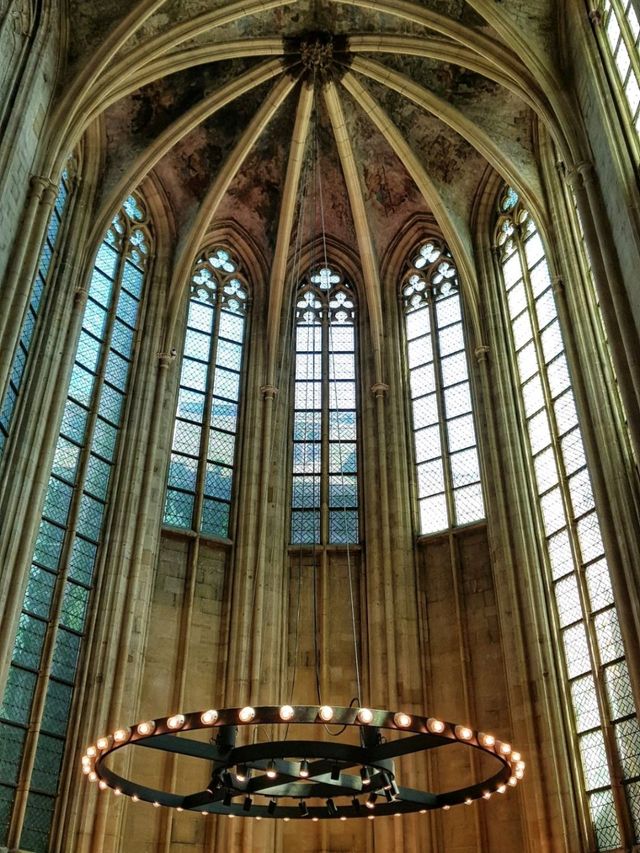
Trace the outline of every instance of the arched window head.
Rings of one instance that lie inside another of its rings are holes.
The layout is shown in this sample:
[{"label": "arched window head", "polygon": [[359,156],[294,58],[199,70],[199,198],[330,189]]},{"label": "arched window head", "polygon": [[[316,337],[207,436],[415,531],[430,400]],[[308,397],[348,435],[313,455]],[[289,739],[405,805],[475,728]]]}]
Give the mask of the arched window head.
[{"label": "arched window head", "polygon": [[462,307],[456,266],[450,252],[440,238],[432,237],[421,242],[410,256],[401,283],[401,296],[404,311],[420,524],[420,534],[429,534],[485,518],[465,342]]},{"label": "arched window head", "polygon": [[165,524],[224,538],[228,536],[242,377],[243,350],[248,302],[248,286],[239,261],[227,246],[214,245],[202,252],[196,260],[191,279],[186,328],[164,516]]},{"label": "arched window head", "polygon": [[[513,187],[504,190],[498,201],[495,240],[501,273],[505,321],[510,334],[526,432],[524,439],[534,474],[538,511],[546,555],[547,581],[555,611],[555,625],[561,641],[564,674],[573,709],[574,734],[579,745],[582,767],[581,781],[587,796],[597,849],[606,850],[624,846],[621,826],[632,826],[636,841],[640,838],[640,806],[638,776],[640,765],[640,734],[610,578],[588,468],[548,263],[535,221]],[[619,794],[613,790],[612,767],[621,783]]]},{"label": "arched window head", "polygon": [[[22,848],[35,851],[50,850],[49,837],[82,643],[90,612],[90,599],[105,531],[111,482],[125,410],[153,238],[143,202],[137,194],[126,199],[103,238],[92,270],[82,322],[32,560],[28,570],[29,577],[13,651],[7,685],[0,706],[4,742],[11,756],[12,771],[3,778],[4,809],[0,809],[0,844],[6,840],[6,830],[12,819]],[[22,760],[34,748],[34,762]],[[44,690],[44,703],[33,701]]]},{"label": "arched window head", "polygon": [[325,264],[312,268],[300,283],[295,297],[295,351],[292,484],[291,540],[296,544],[345,544],[359,542],[357,470],[358,466],[356,344],[356,304],[353,288],[335,264]]}]

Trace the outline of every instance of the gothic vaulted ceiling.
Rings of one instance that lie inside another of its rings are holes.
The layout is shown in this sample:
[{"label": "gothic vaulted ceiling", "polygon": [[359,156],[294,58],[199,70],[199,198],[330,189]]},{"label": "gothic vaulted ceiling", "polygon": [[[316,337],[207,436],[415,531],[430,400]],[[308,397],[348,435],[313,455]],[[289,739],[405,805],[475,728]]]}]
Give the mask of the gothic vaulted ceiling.
[{"label": "gothic vaulted ceiling", "polygon": [[547,58],[556,52],[557,25],[552,0],[424,0],[415,3],[402,0],[144,0],[102,0],[101,4],[70,0],[69,64],[58,110],[60,137],[69,146],[96,120],[108,141],[98,229],[103,228],[124,195],[152,173],[171,206],[177,234],[177,254],[190,259],[215,223],[233,220],[251,237],[269,271],[292,252],[298,218],[296,202],[309,178],[311,160],[319,165],[312,180],[322,182],[323,212],[327,236],[382,261],[399,230],[417,215],[434,216],[462,266],[473,267],[469,223],[476,191],[489,165],[518,186],[533,204],[541,199],[533,152],[534,117],[560,111],[549,99],[555,69]]}]

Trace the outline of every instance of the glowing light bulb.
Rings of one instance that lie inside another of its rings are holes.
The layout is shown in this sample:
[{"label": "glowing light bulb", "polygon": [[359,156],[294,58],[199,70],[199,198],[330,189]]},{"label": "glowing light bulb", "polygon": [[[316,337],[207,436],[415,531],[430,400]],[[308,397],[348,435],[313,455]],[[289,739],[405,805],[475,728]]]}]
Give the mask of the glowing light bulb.
[{"label": "glowing light bulb", "polygon": [[515,751],[511,753],[511,760],[515,762],[519,762],[521,759],[521,754],[518,752],[515,752]]},{"label": "glowing light bulb", "polygon": [[406,728],[410,726],[412,721],[411,717],[407,714],[403,712],[399,712],[394,715],[394,721],[397,726],[402,728]]},{"label": "glowing light bulb", "polygon": [[132,802],[136,803],[139,802],[139,798],[138,796],[134,794],[131,798]]},{"label": "glowing light bulb", "polygon": [[92,745],[87,748],[86,753],[89,757],[95,757],[97,754],[97,750],[95,746]]},{"label": "glowing light bulb", "polygon": [[363,724],[367,725],[371,723],[373,719],[373,713],[370,709],[366,708],[360,708],[357,714],[358,720]]},{"label": "glowing light bulb", "polygon": [[488,791],[484,791],[482,797],[487,800],[491,798],[492,794]]},{"label": "glowing light bulb", "polygon": [[445,804],[443,807],[443,810],[450,810],[450,806],[449,804]]},{"label": "glowing light bulb", "polygon": [[498,793],[503,794],[506,792],[506,786],[507,785],[503,784],[496,789]]},{"label": "glowing light bulb", "polygon": [[508,780],[508,785],[512,787],[514,787],[517,785],[518,781],[517,777],[513,776]]},{"label": "glowing light bulb", "polygon": [[280,717],[283,721],[287,721],[291,720],[294,716],[295,712],[293,707],[289,705],[284,705],[280,707],[279,713]]},{"label": "glowing light bulb", "polygon": [[254,718],[256,713],[254,708],[250,706],[246,706],[240,710],[239,714],[239,718],[241,722],[246,723],[251,722]]},{"label": "glowing light bulb", "polygon": [[103,736],[104,737],[100,737],[97,741],[96,744],[99,750],[103,751],[107,749],[109,745],[109,741],[107,737]]},{"label": "glowing light bulb", "polygon": [[426,809],[422,809],[418,812],[421,814],[426,814],[427,812],[427,810]]},{"label": "glowing light bulb", "polygon": [[465,802],[465,805],[469,805],[473,802],[471,798],[466,798],[464,802]]},{"label": "glowing light bulb", "polygon": [[115,788],[114,790],[114,794],[115,796],[119,796],[122,794],[122,790],[119,788]]},{"label": "glowing light bulb", "polygon": [[83,766],[87,766],[91,765],[92,761],[92,759],[87,755],[83,755],[82,758],[82,764]]},{"label": "glowing light bulb", "polygon": [[515,774],[516,778],[520,781],[523,777],[524,775],[524,770],[522,769],[516,769]]},{"label": "glowing light bulb", "polygon": [[299,776],[303,778],[309,778],[310,772],[309,765],[307,759],[303,759],[301,763],[299,772]]},{"label": "glowing light bulb", "polygon": [[[521,760],[520,760],[516,762],[516,770],[520,770],[524,771],[524,770],[526,766],[525,762]],[[513,754],[512,757],[513,759]]]},{"label": "glowing light bulb", "polygon": [[147,736],[152,734],[155,729],[155,721],[151,720],[138,724],[137,729],[138,734],[142,736]]},{"label": "glowing light bulb", "polygon": [[275,762],[272,760],[268,763],[266,774],[268,778],[273,779],[277,777],[277,768]]},{"label": "glowing light bulb", "polygon": [[93,782],[97,781],[98,777],[97,773],[95,771],[91,771],[88,776],[89,780],[89,781]]},{"label": "glowing light bulb", "polygon": [[180,728],[184,725],[185,721],[185,717],[181,714],[171,716],[167,721],[167,725],[169,729],[175,730]]},{"label": "glowing light bulb", "polygon": [[500,753],[504,755],[509,755],[511,752],[511,745],[507,743],[501,743],[500,746]]},{"label": "glowing light bulb", "polygon": [[160,807],[160,803],[158,801],[154,801],[153,804],[154,808],[158,808]]},{"label": "glowing light bulb", "polygon": [[258,821],[262,820],[262,817],[260,816],[256,816],[255,820],[256,819]]},{"label": "glowing light bulb", "polygon": [[445,730],[445,725],[443,721],[434,718],[430,718],[427,722],[427,726],[430,731],[437,734],[441,733]]},{"label": "glowing light bulb", "polygon": [[367,816],[369,820],[373,820],[375,819],[375,815],[371,814]]},{"label": "glowing light bulb", "polygon": [[181,807],[177,807],[176,811],[179,812],[183,812],[183,808]]},{"label": "glowing light bulb", "polygon": [[490,734],[484,733],[480,735],[480,742],[486,747],[491,747],[495,746],[495,737]]},{"label": "glowing light bulb", "polygon": [[116,743],[121,743],[125,742],[128,738],[130,733],[129,729],[121,728],[114,731],[113,738]]},{"label": "glowing light bulb", "polygon": [[92,771],[91,772],[91,767],[88,765],[84,765],[82,769],[83,774],[85,775],[89,775]]},{"label": "glowing light bulb", "polygon": [[218,717],[218,711],[210,709],[201,714],[201,722],[205,725],[212,725],[217,721]]},{"label": "glowing light bulb", "polygon": [[100,780],[98,784],[101,791],[102,790],[106,790],[108,787],[107,783],[103,780]]},{"label": "glowing light bulb", "polygon": [[455,732],[457,737],[461,740],[465,740],[466,741],[471,739],[473,735],[472,730],[467,727],[463,726],[456,726]]},{"label": "glowing light bulb", "polygon": [[332,718],[334,713],[332,706],[324,706],[320,707],[319,711],[319,715],[321,719],[325,722],[329,722]]},{"label": "glowing light bulb", "polygon": [[341,821],[346,821],[347,819],[347,817],[343,815],[340,818]]},{"label": "glowing light bulb", "polygon": [[201,814],[204,816],[208,815],[207,814],[207,812],[205,811],[201,811]]},{"label": "glowing light bulb", "polygon": [[290,820],[290,818],[288,817],[284,817],[284,822],[289,822]]}]

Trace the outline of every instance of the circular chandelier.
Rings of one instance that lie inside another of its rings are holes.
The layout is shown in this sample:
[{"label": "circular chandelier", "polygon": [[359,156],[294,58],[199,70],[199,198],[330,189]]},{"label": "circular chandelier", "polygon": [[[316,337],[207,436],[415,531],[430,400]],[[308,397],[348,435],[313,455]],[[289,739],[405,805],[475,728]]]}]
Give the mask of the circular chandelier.
[{"label": "circular chandelier", "polygon": [[[144,721],[101,737],[82,755],[83,774],[102,789],[159,807],[235,817],[298,819],[344,819],[394,815],[443,809],[504,793],[523,777],[525,765],[519,753],[513,751],[511,745],[488,734],[454,723],[407,713],[356,707],[286,705],[207,710]],[[497,762],[496,773],[484,780],[456,790],[438,793],[399,786],[396,776],[394,758],[444,747],[459,743],[487,754]],[[120,776],[108,767],[107,758],[115,752],[133,746],[150,748],[203,760],[212,766],[211,780],[205,789],[184,795],[147,787]],[[330,723],[359,729],[360,745],[322,740],[275,740],[236,745],[237,728],[261,725],[326,725]],[[180,735],[212,728],[215,735],[209,743]],[[408,734],[391,740],[383,739],[381,729]]]}]

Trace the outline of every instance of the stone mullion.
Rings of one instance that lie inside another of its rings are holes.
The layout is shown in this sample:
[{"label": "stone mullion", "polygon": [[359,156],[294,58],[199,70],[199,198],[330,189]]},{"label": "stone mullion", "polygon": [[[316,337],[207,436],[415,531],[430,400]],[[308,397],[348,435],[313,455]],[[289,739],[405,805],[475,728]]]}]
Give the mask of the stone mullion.
[{"label": "stone mullion", "polygon": [[[329,456],[329,413],[330,409],[329,352],[329,345],[330,341],[329,328],[331,322],[328,295],[323,293],[319,297],[325,302],[325,306],[321,309],[321,400],[321,463],[320,486],[320,543],[325,549],[329,541],[329,511],[328,502]],[[315,373],[315,350],[312,359],[313,369]]]},{"label": "stone mullion", "polygon": [[[597,640],[594,629],[584,571],[582,554],[577,533],[577,525],[568,491],[568,481],[551,392],[549,385],[528,264],[524,248],[524,240],[521,227],[518,226],[517,246],[527,299],[527,308],[531,324],[538,368],[538,373],[543,389],[545,407],[551,435],[551,444],[558,475],[558,484],[563,504],[564,514],[573,556],[573,572],[579,591],[582,618],[587,638],[592,676],[594,680],[602,731],[605,743],[612,790],[616,803],[619,819],[623,814],[619,808],[625,804],[620,798],[620,779],[617,769],[615,741],[610,729]],[[567,317],[562,317],[559,309],[557,289],[554,285],[553,292],[559,326],[562,335],[563,349],[566,354],[568,324],[562,323]],[[549,581],[554,604],[552,609],[556,635],[560,639],[564,633],[559,624],[555,584],[550,576]],[[575,727],[575,711],[570,701],[572,735],[578,755],[580,738]],[[565,663],[563,669],[568,691],[573,680],[569,678]],[[570,393],[575,393],[577,383],[571,371]],[[579,422],[578,427],[582,438],[584,438],[583,423]],[[541,501],[536,482],[537,505]],[[583,769],[581,775],[583,788],[586,792]],[[587,826],[594,842],[592,826]],[[590,815],[587,796],[585,804]]]},{"label": "stone mullion", "polygon": [[[129,579],[121,567],[131,563],[131,546],[140,529],[137,513],[140,501],[140,482],[145,475],[143,464],[147,441],[155,426],[150,415],[155,399],[158,359],[162,369],[167,369],[174,356],[159,353],[159,315],[168,262],[160,262],[153,255],[149,260],[145,278],[145,294],[142,304],[128,393],[122,420],[123,425],[111,482],[109,510],[105,524],[106,536],[95,567],[95,591],[92,596],[85,644],[80,661],[78,684],[74,696],[71,722],[72,740],[66,754],[66,786],[56,812],[61,822],[54,824],[51,853],[61,853],[69,849],[89,851],[87,839],[96,808],[101,799],[92,785],[78,785],[76,763],[83,749],[108,729],[106,718],[113,676],[122,666],[118,653],[119,629],[128,609],[139,608],[138,612],[148,613],[148,600],[141,596],[141,603],[134,602],[124,594]],[[134,648],[131,643],[127,650],[127,675],[133,686],[127,691],[128,701],[125,718],[116,719],[118,725],[134,722],[139,701],[140,670]],[[118,836],[123,810],[116,808],[110,834]],[[152,554],[160,531],[154,527],[154,539],[147,552]],[[159,487],[158,518],[162,516],[162,486]],[[123,756],[126,768],[130,767],[131,754]],[[135,647],[144,648],[144,638]],[[153,278],[154,288],[148,287]]]},{"label": "stone mullion", "polygon": [[26,810],[30,783],[35,761],[38,740],[40,733],[62,608],[64,593],[69,572],[71,554],[77,530],[78,518],[86,474],[91,452],[91,447],[105,375],[110,342],[116,315],[115,308],[120,290],[124,270],[128,232],[123,237],[123,248],[120,255],[118,270],[112,293],[111,304],[103,339],[99,366],[94,381],[94,395],[91,405],[74,485],[74,490],[66,526],[65,539],[58,566],[37,681],[33,699],[29,727],[24,748],[22,765],[8,839],[9,846],[18,846]]},{"label": "stone mullion", "polygon": [[198,469],[196,481],[193,516],[193,528],[199,536],[201,532],[202,524],[202,512],[204,501],[204,490],[210,439],[211,419],[211,409],[215,376],[220,321],[221,295],[218,288],[216,288],[213,321],[213,328],[211,336],[206,386],[205,391],[203,419]]},{"label": "stone mullion", "polygon": [[[510,557],[507,571],[498,577],[495,564],[496,591],[502,626],[511,625],[515,615],[514,638],[520,652],[520,670],[515,684],[507,668],[508,693],[518,710],[519,722],[527,732],[526,743],[535,754],[538,773],[534,770],[527,784],[534,786],[534,795],[543,826],[543,835],[534,821],[527,819],[524,825],[531,844],[533,838],[546,853],[555,850],[554,841],[563,840],[572,853],[582,853],[587,839],[592,842],[587,820],[588,810],[584,791],[578,781],[579,768],[567,747],[567,739],[572,730],[570,723],[571,706],[567,694],[562,664],[553,650],[558,638],[554,631],[553,608],[550,604],[546,572],[539,569],[544,557],[536,508],[532,502],[533,486],[530,469],[530,455],[522,438],[523,420],[513,403],[514,393],[521,385],[509,327],[510,323],[500,256],[500,248],[493,243],[489,274],[495,283],[493,290],[495,311],[492,331],[496,355],[492,362],[499,377],[499,411],[503,413],[501,430],[497,419],[491,418],[496,441],[490,444],[495,481],[494,498],[499,514],[495,524],[501,544]],[[486,352],[480,347],[476,350],[487,413],[492,416],[493,381]],[[554,819],[547,785],[543,782],[545,769],[554,773],[555,792],[561,817],[561,829],[554,835]],[[544,747],[539,736],[541,727],[529,710],[539,702],[543,706],[537,720],[549,719],[548,736],[552,752],[547,765]],[[518,584],[515,576],[524,563],[531,580],[530,584]],[[503,494],[504,481],[516,484],[508,504]],[[535,660],[536,681],[531,680],[532,664]],[[522,532],[512,545],[513,530]],[[489,502],[489,533],[493,527]],[[508,598],[501,594],[504,586],[508,586]],[[566,791],[566,777],[570,779],[571,791]],[[530,613],[534,631],[528,630]],[[523,483],[522,470],[529,475]],[[538,688],[541,683],[544,687],[539,696]],[[556,770],[563,758],[561,770]]]},{"label": "stone mullion", "polygon": [[448,433],[444,400],[444,387],[440,349],[440,344],[435,303],[437,297],[432,290],[429,299],[428,307],[431,329],[432,355],[436,389],[436,398],[438,413],[438,421],[444,480],[445,495],[448,515],[449,529],[453,528],[456,524],[455,507],[453,492],[453,482],[449,448]]},{"label": "stone mullion", "polygon": [[[634,834],[623,786],[623,775],[613,726],[610,719],[604,679],[604,667],[601,661],[593,614],[591,610],[582,557],[576,530],[576,522],[571,511],[568,518],[577,555],[575,573],[577,578],[592,663],[592,673],[596,688],[613,794],[625,846],[632,847]],[[602,531],[609,570],[613,574],[611,566],[618,564],[619,557],[615,552],[615,536],[608,535],[608,512],[603,511],[606,499],[602,492],[603,482],[598,463],[592,464],[594,442],[588,418],[581,418],[579,423],[580,433],[586,447],[587,467],[594,489],[597,507],[597,514]],[[561,282],[555,281],[554,295],[566,351],[571,363],[576,363],[575,346]],[[575,395],[579,412],[588,411],[584,386],[581,375],[572,376],[572,390]],[[566,493],[568,480],[562,457],[558,452],[561,474],[561,487],[567,504],[570,508],[570,499]],[[629,666],[630,676],[633,681],[634,664],[632,659]],[[557,437],[557,429],[554,418],[552,433]],[[620,620],[622,632],[624,637],[624,620]]]}]

